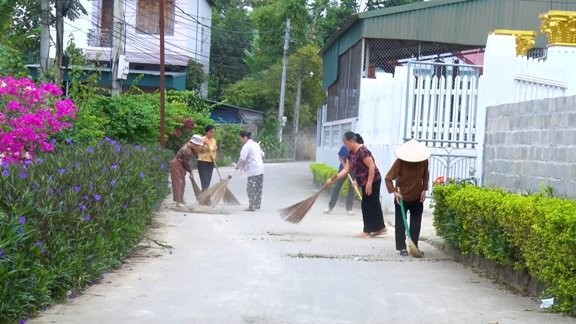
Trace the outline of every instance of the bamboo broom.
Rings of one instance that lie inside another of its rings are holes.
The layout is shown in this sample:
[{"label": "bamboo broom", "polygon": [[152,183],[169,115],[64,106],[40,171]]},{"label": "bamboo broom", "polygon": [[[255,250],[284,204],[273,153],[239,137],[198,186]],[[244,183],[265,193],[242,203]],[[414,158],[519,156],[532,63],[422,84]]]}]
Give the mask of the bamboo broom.
[{"label": "bamboo broom", "polygon": [[399,204],[401,208],[402,218],[404,224],[405,230],[409,245],[409,252],[412,256],[416,258],[420,258],[424,257],[424,253],[418,249],[418,248],[414,242],[412,241],[409,229],[407,222],[407,218],[403,202],[402,197],[399,186],[397,189],[398,194],[400,195],[400,199]]},{"label": "bamboo broom", "polygon": [[288,207],[284,208],[280,210],[280,214],[282,218],[291,223],[298,223],[304,218],[311,208],[317,199],[320,194],[334,182],[335,176],[330,181],[324,184],[322,188],[313,195],[308,198]]}]

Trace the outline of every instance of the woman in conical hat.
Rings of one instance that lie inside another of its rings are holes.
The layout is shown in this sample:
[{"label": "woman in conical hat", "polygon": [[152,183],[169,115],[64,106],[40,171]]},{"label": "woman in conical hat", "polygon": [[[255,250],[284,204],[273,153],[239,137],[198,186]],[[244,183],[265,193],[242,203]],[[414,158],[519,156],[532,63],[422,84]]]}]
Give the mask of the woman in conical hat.
[{"label": "woman in conical hat", "polygon": [[[395,154],[397,158],[385,177],[385,182],[388,192],[394,194],[395,214],[395,228],[396,248],[402,256],[407,256],[405,228],[399,203],[401,198],[403,201],[406,211],[410,213],[410,236],[417,247],[420,233],[423,209],[423,202],[425,201],[429,180],[428,159],[431,154],[430,149],[413,138],[396,149]],[[401,188],[401,197],[397,190],[397,188]]]}]

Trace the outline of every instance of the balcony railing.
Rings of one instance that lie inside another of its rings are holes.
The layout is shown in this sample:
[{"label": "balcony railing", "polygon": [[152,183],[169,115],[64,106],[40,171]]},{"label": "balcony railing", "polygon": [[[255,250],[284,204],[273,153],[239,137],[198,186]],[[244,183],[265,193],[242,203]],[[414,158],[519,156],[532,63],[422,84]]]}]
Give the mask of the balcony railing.
[{"label": "balcony railing", "polygon": [[88,46],[95,47],[112,47],[112,30],[110,29],[100,29],[98,30],[94,29],[90,29],[88,33]]}]

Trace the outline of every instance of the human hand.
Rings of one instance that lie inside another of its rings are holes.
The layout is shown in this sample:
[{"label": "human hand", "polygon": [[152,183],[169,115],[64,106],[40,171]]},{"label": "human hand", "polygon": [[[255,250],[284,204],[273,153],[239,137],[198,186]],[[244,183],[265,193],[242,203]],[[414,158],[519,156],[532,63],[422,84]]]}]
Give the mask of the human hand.
[{"label": "human hand", "polygon": [[420,198],[420,202],[424,202],[426,198],[426,191],[422,191],[421,194]]},{"label": "human hand", "polygon": [[365,192],[366,196],[371,196],[372,192],[372,185],[371,183],[367,183],[365,188]]}]

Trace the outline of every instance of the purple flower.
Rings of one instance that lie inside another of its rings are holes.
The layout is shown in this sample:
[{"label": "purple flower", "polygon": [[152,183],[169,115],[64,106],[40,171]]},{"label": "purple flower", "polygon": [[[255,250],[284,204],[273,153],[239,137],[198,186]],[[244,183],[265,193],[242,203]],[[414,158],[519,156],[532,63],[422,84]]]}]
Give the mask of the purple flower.
[{"label": "purple flower", "polygon": [[8,168],[9,166],[9,164],[8,163],[4,161],[4,163],[3,161],[1,165],[2,167],[3,168]]},{"label": "purple flower", "polygon": [[21,172],[19,175],[20,178],[22,179],[26,179],[27,177],[27,173],[25,172]]},{"label": "purple flower", "polygon": [[26,218],[23,214],[22,216],[20,216],[19,220],[21,225],[24,225],[26,222]]},{"label": "purple flower", "polygon": [[56,144],[57,140],[56,142],[56,139],[53,139],[51,140],[50,141],[51,144]]},{"label": "purple flower", "polygon": [[67,169],[65,168],[61,168],[60,170],[59,168],[59,173],[62,174],[66,173],[67,171]]},{"label": "purple flower", "polygon": [[111,137],[110,139],[107,135],[105,138],[105,140],[108,144],[111,140]]},{"label": "purple flower", "polygon": [[34,182],[33,185],[32,184],[34,190],[38,190],[39,188],[39,184],[36,182]]},{"label": "purple flower", "polygon": [[26,324],[26,320],[20,320],[19,324]]},{"label": "purple flower", "polygon": [[43,254],[45,253],[45,250],[41,242],[40,241],[36,241],[35,246],[39,248],[40,248],[40,253]]},{"label": "purple flower", "polygon": [[161,170],[166,170],[167,169],[167,165],[165,163],[161,163],[160,166]]},{"label": "purple flower", "polygon": [[27,166],[33,163],[32,160],[25,160],[24,163],[25,166]]},{"label": "purple flower", "polygon": [[42,164],[44,161],[44,159],[42,158],[37,158],[36,161],[38,164]]},{"label": "purple flower", "polygon": [[95,194],[94,197],[95,201],[100,201],[101,200],[101,196],[97,194]]},{"label": "purple flower", "polygon": [[94,148],[93,147],[89,147],[88,146],[87,151],[89,154],[93,154],[94,152]]},{"label": "purple flower", "polygon": [[80,187],[76,185],[76,186],[73,187],[74,192],[79,192],[80,191]]},{"label": "purple flower", "polygon": [[83,204],[80,205],[80,210],[83,211],[85,211],[87,209],[85,205]]},{"label": "purple flower", "polygon": [[133,147],[137,150],[141,149],[140,148],[140,145],[136,145]]},{"label": "purple flower", "polygon": [[124,204],[123,207],[123,208],[127,210],[128,208],[128,204]]},{"label": "purple flower", "polygon": [[91,215],[90,214],[86,214],[85,219],[87,222],[90,222],[91,218]]},{"label": "purple flower", "polygon": [[112,164],[111,167],[112,170],[117,169],[118,165],[119,164],[115,162],[115,163]]},{"label": "purple flower", "polygon": [[6,253],[2,250],[0,250],[0,258],[2,258],[5,254]]},{"label": "purple flower", "polygon": [[116,180],[114,179],[112,179],[110,183],[111,186],[115,186],[116,184]]},{"label": "purple flower", "polygon": [[65,144],[67,145],[71,145],[73,142],[74,141],[70,138],[66,138],[68,139],[65,139]]},{"label": "purple flower", "polygon": [[145,178],[145,176],[144,172],[140,172],[139,175],[140,178],[143,179]]},{"label": "purple flower", "polygon": [[2,175],[5,177],[6,177],[10,175],[10,173],[8,169],[5,169],[2,171]]}]

